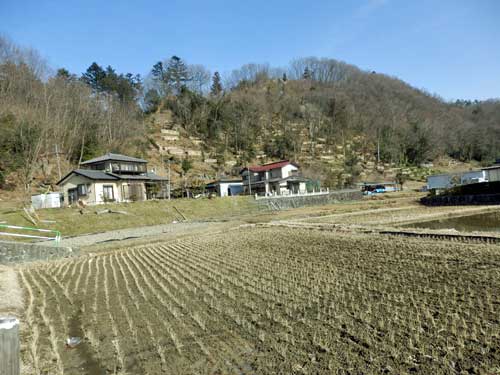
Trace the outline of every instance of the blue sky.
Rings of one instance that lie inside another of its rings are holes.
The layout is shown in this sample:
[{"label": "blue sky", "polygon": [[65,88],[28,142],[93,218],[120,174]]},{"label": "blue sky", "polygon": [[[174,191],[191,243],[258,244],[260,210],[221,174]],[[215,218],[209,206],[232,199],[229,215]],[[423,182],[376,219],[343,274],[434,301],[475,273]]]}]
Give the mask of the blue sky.
[{"label": "blue sky", "polygon": [[176,54],[191,63],[202,63],[213,71],[227,72],[249,62],[268,62],[273,66],[284,66],[293,58],[310,56],[329,57],[355,64],[361,68],[391,75],[450,100],[458,98],[483,99],[500,96],[500,0],[435,0],[407,1],[401,0],[283,1],[263,0],[205,1],[183,0],[146,1],[87,0],[83,1],[41,0],[0,0],[0,32],[19,44],[36,48],[55,67],[63,67],[80,75],[94,60],[103,66],[111,65],[119,72],[130,72],[146,75],[154,63]]}]

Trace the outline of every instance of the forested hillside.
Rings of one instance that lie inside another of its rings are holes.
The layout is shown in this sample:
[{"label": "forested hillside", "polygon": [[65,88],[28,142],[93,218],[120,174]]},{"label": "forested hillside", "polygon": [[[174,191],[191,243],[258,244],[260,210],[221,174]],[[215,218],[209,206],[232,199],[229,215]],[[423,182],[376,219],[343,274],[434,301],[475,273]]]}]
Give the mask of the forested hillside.
[{"label": "forested hillside", "polygon": [[363,71],[353,66],[333,59],[305,58],[294,60],[286,68],[273,68],[266,64],[247,64],[225,76],[211,72],[202,65],[189,65],[177,56],[152,64],[151,72],[143,79],[137,74],[116,72],[113,68],[89,62],[89,69],[81,75],[62,69],[53,72],[36,51],[20,48],[5,38],[0,41],[0,188],[32,190],[54,184],[60,175],[83,160],[108,151],[121,152],[137,156],[165,158],[169,155],[160,155],[153,136],[155,116],[167,112],[173,118],[167,127],[179,130],[185,135],[200,138],[204,157],[218,160],[209,177],[231,172],[224,161],[233,160],[238,165],[281,158],[292,158],[320,171],[327,184],[338,186],[352,184],[362,173],[363,161],[400,166],[418,165],[441,156],[449,156],[459,160],[488,163],[500,156],[500,104],[499,100],[447,103],[438,97],[414,88],[398,79],[374,72]]}]

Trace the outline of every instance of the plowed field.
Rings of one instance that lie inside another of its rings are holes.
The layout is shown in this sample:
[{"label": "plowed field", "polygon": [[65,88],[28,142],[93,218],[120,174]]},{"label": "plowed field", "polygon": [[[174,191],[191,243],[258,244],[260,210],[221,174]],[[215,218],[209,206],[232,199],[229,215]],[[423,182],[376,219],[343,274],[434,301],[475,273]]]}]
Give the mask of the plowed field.
[{"label": "plowed field", "polygon": [[[427,240],[344,234],[285,228],[247,228],[222,234],[131,248],[59,262],[25,266],[18,269],[27,307],[23,319],[23,360],[32,367],[32,374],[267,374],[272,373],[341,374],[419,373],[423,374],[494,373],[500,369],[500,247],[495,245],[476,245]],[[74,349],[64,348],[67,336],[82,336],[83,342]]]}]

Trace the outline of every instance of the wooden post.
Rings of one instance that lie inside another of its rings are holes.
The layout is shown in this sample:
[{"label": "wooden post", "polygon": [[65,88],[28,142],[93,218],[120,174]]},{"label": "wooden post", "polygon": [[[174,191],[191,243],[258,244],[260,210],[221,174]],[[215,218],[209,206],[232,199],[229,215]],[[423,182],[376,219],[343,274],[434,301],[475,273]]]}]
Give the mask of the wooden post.
[{"label": "wooden post", "polygon": [[20,355],[19,332],[19,321],[13,317],[0,317],[0,375],[20,375]]}]

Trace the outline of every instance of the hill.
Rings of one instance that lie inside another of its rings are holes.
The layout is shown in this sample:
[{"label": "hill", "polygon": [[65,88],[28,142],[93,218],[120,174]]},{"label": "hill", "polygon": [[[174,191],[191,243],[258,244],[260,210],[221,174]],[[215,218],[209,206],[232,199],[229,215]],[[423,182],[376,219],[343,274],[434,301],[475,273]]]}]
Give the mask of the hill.
[{"label": "hill", "polygon": [[110,151],[148,158],[158,174],[167,174],[168,164],[175,187],[180,189],[188,185],[201,186],[215,177],[233,174],[243,165],[287,158],[300,162],[307,176],[320,180],[323,186],[343,187],[365,179],[392,179],[401,168],[412,178],[420,180],[432,171],[421,167],[445,159],[444,168],[453,160],[471,165],[492,162],[500,154],[500,104],[498,100],[448,103],[436,96],[414,88],[398,79],[373,72],[365,72],[351,65],[331,59],[305,58],[292,61],[287,68],[272,68],[265,64],[248,64],[234,71],[223,80],[216,71],[209,91],[207,85],[211,77],[203,66],[186,64],[176,56],[162,63],[155,64],[149,77],[143,81],[138,75],[117,73],[112,67],[103,68],[94,62],[80,78],[61,68],[54,74],[36,51],[21,48],[5,39],[0,40],[0,189],[29,192],[52,190],[59,177],[83,160]]}]

